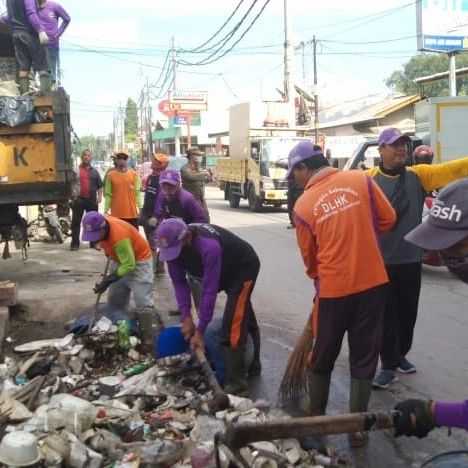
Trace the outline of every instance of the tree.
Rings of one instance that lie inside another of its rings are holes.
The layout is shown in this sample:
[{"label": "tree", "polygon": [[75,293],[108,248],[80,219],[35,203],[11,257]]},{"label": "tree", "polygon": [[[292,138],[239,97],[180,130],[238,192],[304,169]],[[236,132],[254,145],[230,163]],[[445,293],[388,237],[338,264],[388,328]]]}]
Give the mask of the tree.
[{"label": "tree", "polygon": [[89,149],[93,156],[93,161],[103,161],[107,158],[111,151],[110,141],[108,137],[97,137],[93,135],[87,135],[79,138],[79,142],[77,139],[74,146],[74,152],[79,158],[84,150]]},{"label": "tree", "polygon": [[137,106],[136,102],[129,98],[126,105],[125,124],[125,138],[127,142],[135,142],[137,137],[138,129],[138,113]]},{"label": "tree", "polygon": [[[386,81],[386,85],[393,90],[407,95],[418,94],[420,91],[419,87],[414,81],[415,78],[431,75],[442,72],[447,72],[449,68],[449,62],[447,54],[422,54],[414,56],[404,65],[403,70],[396,70]],[[448,79],[443,79],[432,83],[424,84],[422,90],[424,95],[428,97],[445,96],[449,96],[449,86]],[[457,80],[458,95],[468,95],[468,79],[463,77]],[[457,68],[468,67],[468,55],[460,54],[456,57],[457,63]]]}]

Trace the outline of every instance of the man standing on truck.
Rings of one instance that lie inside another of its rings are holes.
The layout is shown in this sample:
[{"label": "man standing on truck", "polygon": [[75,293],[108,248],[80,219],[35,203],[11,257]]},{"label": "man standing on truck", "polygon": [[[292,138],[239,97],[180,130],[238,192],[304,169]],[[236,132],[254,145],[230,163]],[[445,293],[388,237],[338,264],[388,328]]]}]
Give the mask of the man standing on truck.
[{"label": "man standing on truck", "polygon": [[50,75],[48,71],[48,66],[45,47],[48,43],[49,39],[44,26],[38,16],[38,11],[36,0],[7,0],[7,16],[2,18],[2,21],[8,23],[11,28],[16,60],[19,72],[18,74],[19,90],[22,95],[29,93],[29,75],[31,68],[39,74],[40,84],[40,91],[44,93],[50,90]]},{"label": "man standing on truck", "polygon": [[[60,38],[71,21],[70,17],[64,8],[59,4],[50,0],[38,0],[39,7],[38,14],[41,22],[47,34],[49,40],[47,46],[47,56],[52,83],[54,86],[58,80],[59,82],[60,70],[59,45]],[[59,27],[59,20],[61,20],[61,23]]]},{"label": "man standing on truck", "polygon": [[211,181],[212,176],[209,171],[203,170],[200,169],[203,153],[196,147],[188,148],[187,155],[188,163],[181,168],[182,183],[182,187],[193,195],[200,203],[206,211],[208,219],[209,221],[209,214],[205,196],[205,184]]},{"label": "man standing on truck", "polygon": [[[196,224],[188,225],[180,219],[167,219],[157,228],[156,239],[162,260],[168,261],[168,269],[174,286],[177,302],[182,315],[182,333],[193,349],[204,348],[204,333],[212,319],[218,292],[223,291],[228,295],[223,316],[222,342],[224,350],[225,374],[225,389],[227,393],[244,394],[247,390],[247,375],[254,376],[261,373],[260,352],[260,332],[251,301],[251,297],[260,268],[260,262],[256,253],[250,244],[227,230],[211,224]],[[198,322],[196,327],[191,314],[191,302],[190,289],[187,280],[188,274],[202,279],[202,288]],[[254,359],[248,370],[245,361],[245,348],[247,334],[251,334],[254,345]]]},{"label": "man standing on truck", "polygon": [[[79,185],[76,196],[72,203],[72,220],[71,229],[72,233],[71,250],[74,251],[78,250],[80,245],[80,228],[84,212],[98,211],[98,207],[102,200],[103,188],[103,184],[99,172],[91,165],[92,155],[90,149],[86,149],[82,152],[81,159],[81,163],[79,167],[79,173],[77,176],[77,181]],[[91,243],[90,246],[94,247],[95,243]]]},{"label": "man standing on truck", "polygon": [[397,221],[393,229],[380,237],[381,248],[390,282],[389,292],[384,317],[384,331],[381,358],[382,369],[372,384],[377,388],[386,389],[397,380],[396,371],[405,374],[416,373],[416,368],[406,357],[411,348],[417,315],[421,284],[422,262],[423,250],[405,240],[406,234],[421,223],[424,202],[427,193],[442,187],[458,179],[468,176],[468,157],[441,164],[430,165],[426,164],[416,165],[407,168],[406,163],[410,138],[395,128],[388,128],[379,135],[379,150],[381,161],[379,166],[367,171],[389,199],[397,214]]},{"label": "man standing on truck", "polygon": [[128,153],[120,152],[115,155],[115,169],[108,172],[105,179],[105,186],[104,190],[105,200],[105,213],[109,213],[112,216],[124,220],[133,226],[138,229],[138,224],[139,210],[141,205],[140,200],[140,194],[141,182],[139,177],[135,171],[128,168]]},{"label": "man standing on truck", "polygon": [[128,308],[131,293],[137,309],[149,308],[154,306],[153,289],[153,275],[151,250],[147,241],[139,234],[138,230],[128,223],[111,216],[105,216],[95,211],[91,211],[84,216],[82,224],[83,230],[82,240],[94,243],[99,243],[106,256],[113,261],[113,267],[110,274],[104,277],[94,288],[95,293],[103,293],[109,288],[108,304],[120,309]]},{"label": "man standing on truck", "polygon": [[[343,172],[330,167],[320,147],[305,140],[297,145],[290,151],[288,177],[294,176],[297,185],[306,189],[295,206],[296,236],[308,276],[315,281],[318,316],[313,320],[317,325],[314,334],[316,339],[310,359],[309,390],[311,416],[325,415],[328,399],[332,371],[341,348],[343,337],[347,332],[350,351],[351,380],[349,406],[351,412],[366,412],[369,401],[381,344],[382,317],[384,312],[388,279],[376,234],[391,229],[395,221],[395,212],[379,187],[364,173],[356,171]],[[367,440],[364,433],[350,434],[350,444],[355,447],[363,446]]]}]

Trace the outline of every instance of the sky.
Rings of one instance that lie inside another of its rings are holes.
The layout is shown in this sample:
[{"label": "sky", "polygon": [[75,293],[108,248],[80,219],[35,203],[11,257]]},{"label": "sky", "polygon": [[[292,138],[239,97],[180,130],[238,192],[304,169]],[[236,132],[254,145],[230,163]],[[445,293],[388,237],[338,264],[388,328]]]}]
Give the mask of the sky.
[{"label": "sky", "polygon": [[[71,15],[72,22],[62,39],[63,84],[71,97],[73,126],[78,135],[106,135],[112,131],[113,112],[130,97],[137,100],[146,81],[153,83],[157,80],[173,36],[177,48],[190,49],[203,43],[221,26],[237,4],[238,0],[76,0],[59,0]],[[309,41],[316,35],[318,42],[318,88],[322,103],[326,105],[386,91],[384,81],[394,70],[398,69],[416,53],[416,8],[412,0],[387,0],[381,3],[370,0],[288,0],[292,42],[296,45]],[[222,109],[236,102],[279,98],[276,88],[283,88],[283,0],[271,0],[259,19],[233,52],[214,64],[206,66],[179,66],[177,76],[177,87],[181,89],[209,90],[209,109]],[[312,47],[306,44],[303,69],[302,50],[296,54],[293,68],[296,82],[311,91],[313,75]],[[239,19],[252,1],[245,0],[234,19]],[[199,56],[183,54],[180,58],[189,61],[199,60]],[[258,11],[266,0],[259,0],[254,11]],[[166,89],[154,89],[154,99]],[[158,100],[153,99],[154,110]]]}]

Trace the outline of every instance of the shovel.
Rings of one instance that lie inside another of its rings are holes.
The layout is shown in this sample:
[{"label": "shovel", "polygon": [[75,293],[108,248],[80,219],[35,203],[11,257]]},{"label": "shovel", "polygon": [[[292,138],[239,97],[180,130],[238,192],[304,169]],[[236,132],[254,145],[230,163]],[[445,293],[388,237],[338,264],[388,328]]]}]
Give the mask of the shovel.
[{"label": "shovel", "polygon": [[[95,304],[94,313],[89,325],[88,330],[89,331],[92,329],[96,321],[97,316],[98,312],[98,309],[103,292],[98,292]],[[107,256],[107,259],[104,272],[103,277],[107,276],[109,270],[111,258]]]}]

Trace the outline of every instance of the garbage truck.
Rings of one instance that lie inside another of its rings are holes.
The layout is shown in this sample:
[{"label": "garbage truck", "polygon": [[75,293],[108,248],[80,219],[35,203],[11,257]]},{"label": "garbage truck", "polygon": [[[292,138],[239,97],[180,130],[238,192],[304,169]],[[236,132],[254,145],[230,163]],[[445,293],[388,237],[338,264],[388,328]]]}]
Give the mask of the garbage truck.
[{"label": "garbage truck", "polygon": [[0,119],[0,244],[4,242],[3,258],[9,258],[9,241],[14,241],[17,248],[21,248],[25,256],[28,243],[27,222],[20,214],[20,207],[31,205],[46,205],[66,202],[70,199],[75,176],[72,162],[70,112],[69,97],[62,88],[42,96],[20,97],[12,95],[6,96],[2,89],[12,89],[8,84],[9,79],[14,87],[12,68],[14,61],[14,54],[10,33],[4,29],[0,29],[0,115],[14,117],[15,112],[20,112],[23,104],[29,103],[30,118],[27,123],[14,126],[5,125],[4,119]]},{"label": "garbage truck", "polygon": [[215,172],[220,189],[224,191],[224,198],[228,201],[231,208],[238,208],[242,199],[247,199],[250,210],[255,212],[261,210],[264,205],[279,207],[287,204],[287,196],[288,184],[286,178],[288,154],[293,147],[300,141],[310,139],[311,128],[302,127],[291,127],[288,123],[288,104],[281,102],[266,102],[262,103],[240,103],[229,108],[229,131],[210,135],[214,137],[229,136],[229,149],[227,157],[219,157]]}]

